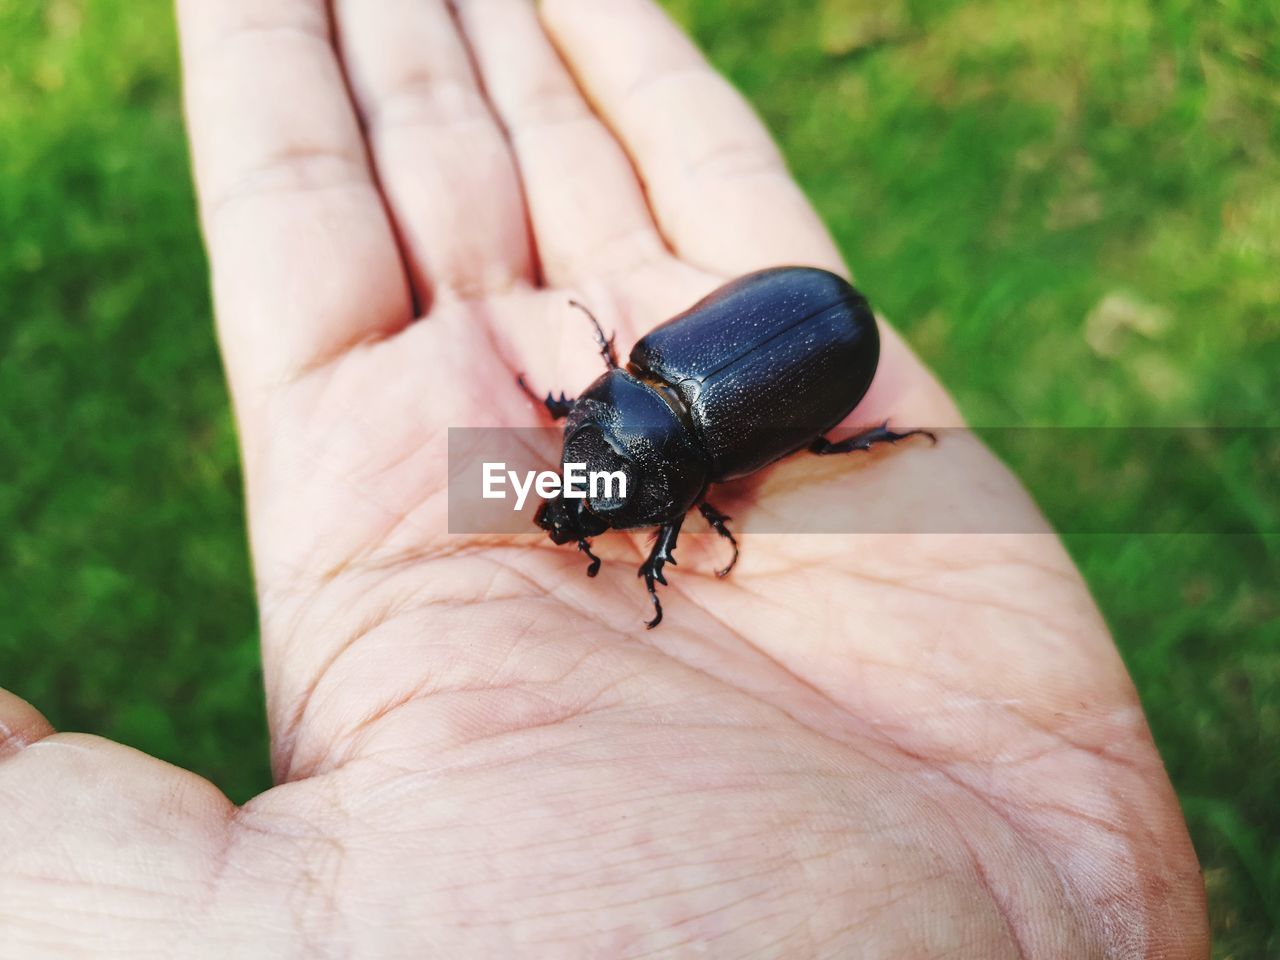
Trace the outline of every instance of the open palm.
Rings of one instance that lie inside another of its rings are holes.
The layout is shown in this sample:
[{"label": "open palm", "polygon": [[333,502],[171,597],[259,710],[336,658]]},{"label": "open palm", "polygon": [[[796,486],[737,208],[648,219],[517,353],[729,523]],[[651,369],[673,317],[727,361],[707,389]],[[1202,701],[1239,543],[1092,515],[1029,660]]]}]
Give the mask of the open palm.
[{"label": "open palm", "polygon": [[[180,0],[193,139],[222,340],[242,435],[278,787],[236,809],[209,783],[114,744],[50,732],[31,707],[0,698],[0,803],[0,954],[26,957],[78,947],[95,954],[251,956],[1199,957],[1206,951],[1197,863],[1129,681],[1083,583],[1051,533],[750,535],[754,517],[854,497],[889,530],[905,531],[940,472],[978,479],[953,512],[979,519],[997,502],[1020,529],[1039,529],[1034,508],[995,460],[964,434],[860,457],[790,460],[718,500],[747,532],[733,577],[714,577],[725,546],[712,536],[685,537],[660,631],[644,631],[647,602],[634,573],[645,542],[615,533],[596,541],[605,572],[588,581],[580,554],[542,540],[447,535],[447,428],[546,423],[514,381],[574,393],[597,375],[599,360],[570,296],[591,304],[621,346],[734,276],[767,265],[845,267],[750,110],[648,0],[388,0],[224,0]],[[890,330],[879,375],[850,422],[958,426],[953,404]]]}]

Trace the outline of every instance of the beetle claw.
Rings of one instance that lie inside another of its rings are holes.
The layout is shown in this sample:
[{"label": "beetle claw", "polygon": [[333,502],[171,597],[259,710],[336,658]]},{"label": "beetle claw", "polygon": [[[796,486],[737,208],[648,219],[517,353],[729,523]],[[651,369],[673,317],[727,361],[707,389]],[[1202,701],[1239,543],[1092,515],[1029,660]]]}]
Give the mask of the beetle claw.
[{"label": "beetle claw", "polygon": [[733,549],[733,556],[727,567],[717,571],[717,577],[722,578],[727,577],[736,565],[739,557],[739,545],[733,534],[726,526],[726,522],[733,518],[722,513],[708,503],[704,502],[699,505],[699,511],[716,533],[730,542]]},{"label": "beetle claw", "polygon": [[590,558],[590,563],[587,570],[588,577],[593,578],[598,574],[601,566],[601,559],[591,552],[589,541],[582,539],[578,541],[578,549]]},{"label": "beetle claw", "polygon": [[682,517],[677,520],[660,528],[657,537],[648,557],[638,570],[638,576],[643,577],[652,603],[655,609],[655,617],[645,625],[650,629],[655,628],[663,619],[662,607],[656,591],[656,584],[668,585],[662,568],[668,563],[676,565],[673,553],[683,521]]},{"label": "beetle claw", "polygon": [[651,630],[658,626],[663,620],[663,613],[661,603],[657,596],[656,591],[651,591],[651,597],[655,611],[655,615],[653,619],[646,622],[646,628]]},{"label": "beetle claw", "polygon": [[809,451],[821,456],[849,453],[857,451],[867,451],[877,445],[887,443],[892,445],[914,436],[927,436],[935,446],[938,438],[930,431],[923,429],[910,429],[900,433],[889,429],[887,420],[879,426],[872,428],[838,442],[833,442],[820,436],[810,443]]},{"label": "beetle claw", "polygon": [[662,606],[656,590],[655,583],[667,584],[659,569],[655,569],[647,563],[640,568],[638,575],[644,578],[650,599],[654,607],[655,615],[653,619],[646,622],[646,629],[653,629],[661,623],[663,618]]}]

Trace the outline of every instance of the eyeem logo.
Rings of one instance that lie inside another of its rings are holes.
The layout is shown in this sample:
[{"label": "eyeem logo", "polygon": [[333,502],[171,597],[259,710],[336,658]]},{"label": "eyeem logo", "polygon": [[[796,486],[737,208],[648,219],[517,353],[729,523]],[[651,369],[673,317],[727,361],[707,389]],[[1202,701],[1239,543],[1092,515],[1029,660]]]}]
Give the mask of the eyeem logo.
[{"label": "eyeem logo", "polygon": [[585,463],[563,463],[563,474],[558,474],[553,471],[527,471],[522,478],[516,471],[508,470],[505,462],[484,462],[483,467],[483,499],[507,499],[511,489],[515,494],[514,511],[522,510],[531,489],[541,498],[550,499],[562,493],[567,498],[584,499],[589,495],[593,498],[627,498],[627,480],[624,472],[587,471]]}]

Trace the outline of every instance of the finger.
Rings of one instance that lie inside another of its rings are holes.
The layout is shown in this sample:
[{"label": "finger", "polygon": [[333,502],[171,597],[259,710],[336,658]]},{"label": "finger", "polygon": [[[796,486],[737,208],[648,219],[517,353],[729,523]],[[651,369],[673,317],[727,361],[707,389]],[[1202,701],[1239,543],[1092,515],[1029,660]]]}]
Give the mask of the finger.
[{"label": "finger", "polygon": [[623,150],[587,105],[542,28],[532,0],[458,0],[463,29],[478,62],[483,82],[513,144],[524,188],[544,277],[553,285],[573,284],[587,277],[609,276],[661,257],[665,251],[637,179]]},{"label": "finger", "polygon": [[519,181],[510,148],[483,95],[446,0],[337,0],[334,6],[341,46],[358,107],[367,129],[380,180],[403,239],[412,277],[424,303],[432,283],[442,292],[470,297],[499,292],[533,278],[529,238]]},{"label": "finger", "polygon": [[388,334],[412,319],[411,303],[394,234],[367,162],[364,144],[331,38],[325,0],[262,4],[251,0],[179,0],[189,124],[223,347],[233,388],[238,394],[289,379],[361,340]]},{"label": "finger", "polygon": [[652,0],[544,0],[543,19],[590,101],[626,148],[637,168],[659,227],[676,254],[691,264],[726,275],[737,275],[757,268],[796,263],[844,271],[842,260],[827,231],[788,172],[776,145],[748,103],[711,67],[683,33]]}]

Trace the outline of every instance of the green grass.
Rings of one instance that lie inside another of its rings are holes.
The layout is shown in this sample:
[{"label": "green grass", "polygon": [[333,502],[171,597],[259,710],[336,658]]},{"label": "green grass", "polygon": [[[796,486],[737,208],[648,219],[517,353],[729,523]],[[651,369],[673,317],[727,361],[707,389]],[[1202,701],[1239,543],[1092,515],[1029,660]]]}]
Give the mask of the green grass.
[{"label": "green grass", "polygon": [[[1072,5],[1023,0],[670,0],[669,6],[762,111],[874,300],[904,331],[979,426],[1280,425],[1280,7],[1251,0],[1080,0]],[[268,783],[255,627],[232,427],[211,332],[205,273],[186,168],[171,17],[165,0],[0,0],[0,470],[0,683],[37,704],[58,727],[100,732],[204,773],[241,801]],[[1083,494],[1104,529],[1163,533],[1067,536],[1116,634],[1188,817],[1209,888],[1217,957],[1246,959],[1280,955],[1280,543],[1275,489],[1280,457],[1270,433],[1197,435],[1189,461],[1148,442],[1126,458],[1136,435],[1122,430],[1077,431],[1059,450],[1046,430],[1030,445],[987,430],[1053,516],[1074,529]]]}]

